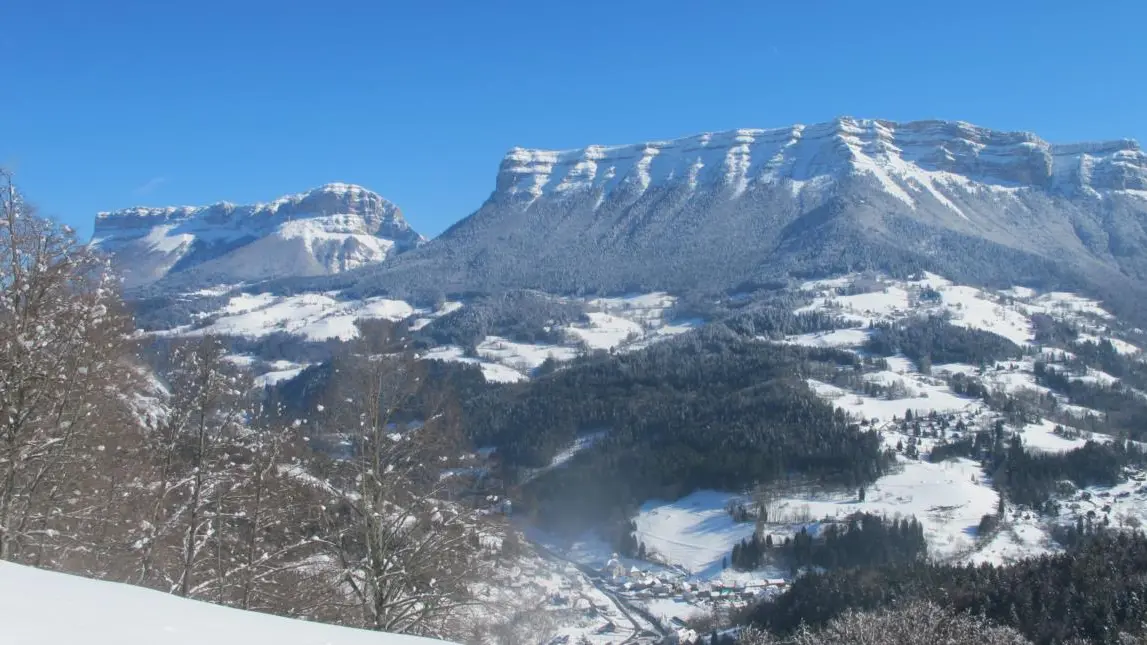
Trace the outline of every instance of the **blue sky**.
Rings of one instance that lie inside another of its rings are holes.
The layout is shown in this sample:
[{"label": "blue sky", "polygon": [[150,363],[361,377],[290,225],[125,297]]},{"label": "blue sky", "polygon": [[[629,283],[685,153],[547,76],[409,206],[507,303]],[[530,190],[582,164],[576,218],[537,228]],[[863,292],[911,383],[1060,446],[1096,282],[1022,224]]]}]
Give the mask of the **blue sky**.
[{"label": "blue sky", "polygon": [[1147,2],[1114,0],[1097,3],[1013,0],[949,2],[714,2],[625,0],[568,2],[211,0],[164,2],[148,0],[5,0],[0,48],[6,95],[0,101],[0,163],[15,170],[24,190],[43,210],[89,234],[95,212],[129,206],[263,201],[332,181],[361,183],[399,204],[417,230],[433,235],[476,209],[492,190],[499,160],[511,146],[564,148],[668,138],[711,130],[812,123],[843,115],[895,119],[952,118],[1003,129],[1031,130],[1052,141],[1147,137]]}]

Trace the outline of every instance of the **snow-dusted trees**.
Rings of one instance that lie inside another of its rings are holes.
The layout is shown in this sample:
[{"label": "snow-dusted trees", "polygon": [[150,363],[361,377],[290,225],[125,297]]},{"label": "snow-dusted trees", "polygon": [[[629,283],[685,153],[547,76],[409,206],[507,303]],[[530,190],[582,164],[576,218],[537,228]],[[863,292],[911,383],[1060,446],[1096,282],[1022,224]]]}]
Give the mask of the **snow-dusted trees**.
[{"label": "snow-dusted trees", "polygon": [[309,574],[308,560],[317,545],[311,538],[319,532],[322,519],[322,495],[308,481],[297,477],[303,470],[302,460],[307,456],[298,428],[290,425],[278,425],[273,422],[257,425],[242,444],[242,462],[239,466],[232,498],[233,504],[226,514],[217,548],[227,548],[233,555],[225,566],[219,566],[210,585],[218,599],[241,608],[309,616],[310,604],[296,585]]},{"label": "snow-dusted trees", "polygon": [[235,460],[250,412],[245,400],[251,391],[251,381],[226,361],[222,343],[213,337],[176,345],[171,354],[167,378],[168,400],[163,417],[149,435],[154,460],[152,470],[145,478],[151,489],[148,501],[150,507],[140,525],[140,534],[134,543],[139,554],[138,583],[158,586],[182,596],[191,595],[202,578],[216,575],[221,563],[217,548],[213,558],[208,541],[219,537],[220,525],[231,502],[230,495],[239,474]]},{"label": "snow-dusted trees", "polygon": [[994,625],[984,618],[968,613],[952,614],[932,603],[916,600],[895,608],[868,612],[849,611],[834,619],[821,629],[814,631],[803,627],[789,638],[779,638],[759,629],[751,628],[744,630],[737,642],[746,645],[823,645],[842,643],[858,645],[931,645],[937,643],[956,645],[1024,645],[1030,642],[1013,628]]},{"label": "snow-dusted trees", "polygon": [[8,174],[0,172],[0,558],[50,564],[72,546],[78,534],[106,520],[99,510],[109,491],[80,488],[100,479],[97,462],[108,450],[107,439],[121,419],[136,376],[131,360],[130,319],[125,315],[105,263],[77,241],[72,230],[36,215],[17,193]]},{"label": "snow-dusted trees", "polygon": [[346,591],[363,627],[386,631],[440,635],[452,614],[470,601],[469,587],[480,564],[472,538],[476,517],[460,503],[452,502],[451,478],[442,476],[443,462],[456,447],[456,420],[451,410],[433,395],[425,380],[425,364],[414,360],[403,337],[377,325],[337,360],[321,415],[323,427],[352,437],[353,456],[334,465],[331,529],[325,543],[338,571],[336,583]]},{"label": "snow-dusted trees", "polygon": [[264,409],[249,375],[227,359],[224,343],[210,336],[174,345],[163,369],[168,392],[164,413],[147,436],[149,461],[139,479],[141,504],[133,511],[140,519],[131,540],[135,558],[134,582],[189,596],[245,608],[309,616],[296,584],[317,543],[311,538],[319,534],[322,520],[321,492],[308,484],[300,460],[307,457],[299,428]]}]

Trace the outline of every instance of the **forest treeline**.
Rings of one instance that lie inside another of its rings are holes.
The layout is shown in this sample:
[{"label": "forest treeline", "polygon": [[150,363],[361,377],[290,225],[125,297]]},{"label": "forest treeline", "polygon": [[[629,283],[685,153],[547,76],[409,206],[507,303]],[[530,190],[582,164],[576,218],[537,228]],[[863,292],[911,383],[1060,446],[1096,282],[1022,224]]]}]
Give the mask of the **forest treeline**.
[{"label": "forest treeline", "polygon": [[828,569],[875,566],[894,563],[907,563],[919,561],[927,555],[927,548],[922,525],[914,518],[890,518],[868,513],[856,513],[842,521],[826,521],[815,525],[819,530],[814,533],[805,525],[793,536],[775,540],[771,534],[764,534],[759,530],[734,546],[730,559],[730,565],[739,570],[754,570],[766,565],[780,566],[795,571],[810,567]]},{"label": "forest treeline", "polygon": [[997,361],[1018,358],[1022,352],[1019,346],[1007,339],[996,334],[972,328],[953,325],[942,317],[933,315],[924,317],[915,317],[902,321],[874,324],[864,350],[879,356],[890,356],[901,354],[913,360],[922,372],[929,373],[932,364],[965,363],[974,365],[991,364]]},{"label": "forest treeline", "polygon": [[919,600],[934,602],[949,615],[966,614],[984,617],[999,625],[1013,628],[1038,645],[1077,642],[1121,644],[1120,635],[1144,636],[1147,625],[1147,606],[1142,595],[1147,581],[1147,538],[1139,533],[1116,533],[1097,530],[1079,540],[1077,546],[1067,553],[1034,557],[1009,566],[975,565],[958,566],[918,562],[867,568],[844,568],[822,573],[811,572],[796,580],[788,591],[773,600],[763,602],[746,612],[745,620],[781,635],[798,631],[802,624],[816,629],[853,610],[870,611]]}]

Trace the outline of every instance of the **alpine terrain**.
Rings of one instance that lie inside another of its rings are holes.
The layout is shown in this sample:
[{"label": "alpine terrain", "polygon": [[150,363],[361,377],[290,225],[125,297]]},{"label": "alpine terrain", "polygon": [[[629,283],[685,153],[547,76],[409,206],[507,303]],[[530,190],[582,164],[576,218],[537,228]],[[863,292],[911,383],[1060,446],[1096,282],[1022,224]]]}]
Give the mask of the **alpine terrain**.
[{"label": "alpine terrain", "polygon": [[[514,148],[502,159],[488,200],[433,240],[416,234],[397,207],[366,188],[337,183],[259,205],[131,209],[98,215],[91,245],[33,214],[15,189],[5,198],[0,315],[0,504],[0,559],[151,588],[138,602],[167,613],[156,592],[308,620],[470,644],[795,643],[1134,643],[1147,636],[1147,536],[1147,242],[1147,155],[1131,140],[1062,144],[958,122],[838,119],[823,124],[710,133],[672,140],[561,151]],[[72,586],[11,565],[5,570],[34,584]],[[359,636],[332,631],[320,637],[350,642]]]}]

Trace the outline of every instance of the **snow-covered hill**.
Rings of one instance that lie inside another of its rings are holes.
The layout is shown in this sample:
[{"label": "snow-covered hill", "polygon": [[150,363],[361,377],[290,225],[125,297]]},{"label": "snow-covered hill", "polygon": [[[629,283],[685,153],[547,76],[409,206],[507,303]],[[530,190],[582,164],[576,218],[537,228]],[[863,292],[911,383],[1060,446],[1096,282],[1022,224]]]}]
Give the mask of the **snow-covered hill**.
[{"label": "snow-covered hill", "polygon": [[0,642],[13,645],[174,645],[249,645],[260,643],[288,645],[430,645],[444,641],[350,629],[238,610],[186,599],[139,587],[99,581],[0,562],[0,604],[3,608],[0,624]]},{"label": "snow-covered hill", "polygon": [[360,186],[332,183],[301,194],[286,196],[268,203],[240,206],[224,202],[204,207],[134,208],[97,215],[92,245],[111,254],[128,288],[145,285],[175,273],[194,272],[202,285],[218,285],[288,277],[327,275],[382,261],[392,254],[412,249],[425,240],[409,227],[397,206]]}]

